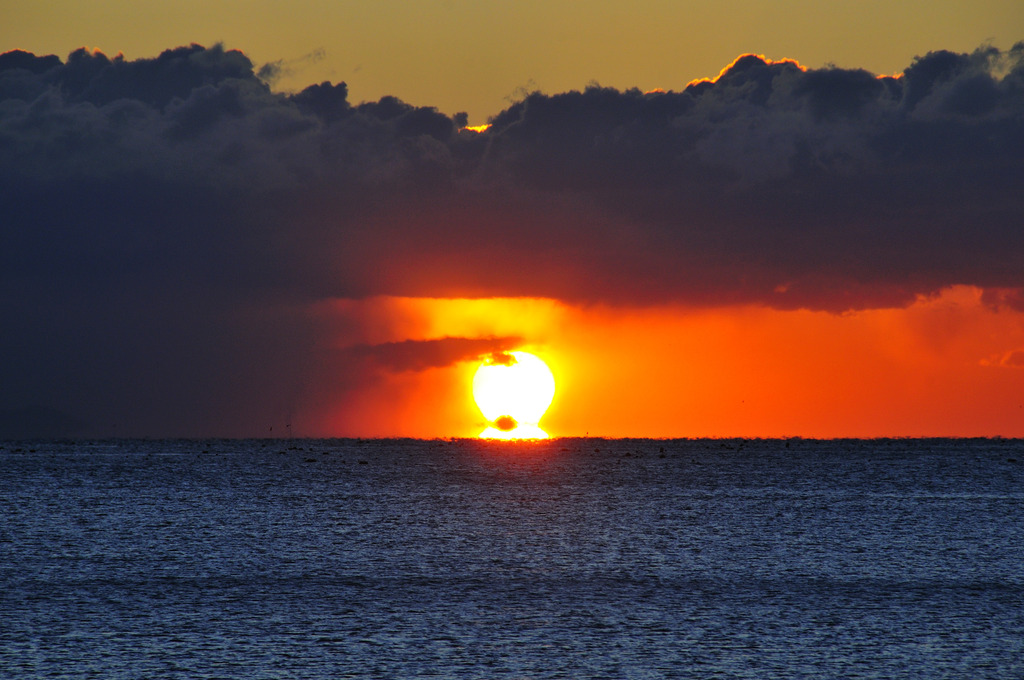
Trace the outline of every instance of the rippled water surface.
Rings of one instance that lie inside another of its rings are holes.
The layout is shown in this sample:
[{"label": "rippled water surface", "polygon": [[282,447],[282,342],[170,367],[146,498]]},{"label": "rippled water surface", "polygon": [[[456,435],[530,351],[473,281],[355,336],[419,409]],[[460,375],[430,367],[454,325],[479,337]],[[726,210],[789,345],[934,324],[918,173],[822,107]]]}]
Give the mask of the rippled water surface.
[{"label": "rippled water surface", "polygon": [[470,678],[1024,678],[1024,442],[1003,440],[761,441],[570,440],[527,444],[468,441],[131,441],[71,443],[0,442],[0,677]]}]

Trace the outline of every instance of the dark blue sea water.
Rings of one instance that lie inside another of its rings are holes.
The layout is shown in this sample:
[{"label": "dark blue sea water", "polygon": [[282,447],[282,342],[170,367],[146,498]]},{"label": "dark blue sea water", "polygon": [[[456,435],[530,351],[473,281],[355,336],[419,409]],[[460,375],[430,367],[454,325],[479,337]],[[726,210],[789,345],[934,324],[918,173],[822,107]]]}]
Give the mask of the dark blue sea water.
[{"label": "dark blue sea water", "polygon": [[386,440],[0,442],[0,678],[1013,678],[1024,678],[1024,442],[1000,440],[757,441],[729,440],[668,441],[568,439],[536,443]]}]

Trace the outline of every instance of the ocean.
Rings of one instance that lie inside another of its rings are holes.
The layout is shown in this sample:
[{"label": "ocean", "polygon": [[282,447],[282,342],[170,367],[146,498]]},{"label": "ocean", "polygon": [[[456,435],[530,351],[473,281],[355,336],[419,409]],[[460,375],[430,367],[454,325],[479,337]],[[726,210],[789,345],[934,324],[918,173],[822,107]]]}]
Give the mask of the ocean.
[{"label": "ocean", "polygon": [[531,442],[464,440],[269,440],[0,442],[0,678],[651,678],[1024,678],[1024,441],[995,439],[785,440],[617,440],[573,438]]}]

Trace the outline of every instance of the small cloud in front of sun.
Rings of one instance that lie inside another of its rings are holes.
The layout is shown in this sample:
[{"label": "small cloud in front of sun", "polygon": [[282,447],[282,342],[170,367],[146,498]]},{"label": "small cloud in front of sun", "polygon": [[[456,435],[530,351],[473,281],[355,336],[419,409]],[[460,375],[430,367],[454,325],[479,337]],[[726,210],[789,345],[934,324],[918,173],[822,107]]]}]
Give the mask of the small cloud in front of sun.
[{"label": "small cloud in front of sun", "polygon": [[515,429],[519,424],[516,419],[509,415],[502,415],[493,422],[494,427],[504,432],[509,432]]},{"label": "small cloud in front of sun", "polygon": [[511,352],[493,352],[487,356],[484,363],[488,365],[492,365],[511,366],[517,363],[516,357]]}]

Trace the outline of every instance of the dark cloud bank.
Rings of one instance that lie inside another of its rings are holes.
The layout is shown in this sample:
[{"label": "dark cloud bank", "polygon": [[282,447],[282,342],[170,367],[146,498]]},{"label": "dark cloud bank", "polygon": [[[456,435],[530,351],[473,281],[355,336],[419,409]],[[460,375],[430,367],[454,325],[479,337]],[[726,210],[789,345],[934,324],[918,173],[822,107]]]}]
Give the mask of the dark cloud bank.
[{"label": "dark cloud bank", "polygon": [[793,63],[742,56],[715,81],[654,93],[599,88],[553,95],[533,94],[496,115],[486,133],[463,130],[465,115],[449,116],[393,98],[353,105],[344,84],[323,83],[289,95],[272,92],[248,58],[238,51],[192,45],[134,62],[80,49],[63,60],[16,51],[0,55],[0,218],[1,408],[9,414],[29,405],[69,412],[107,434],[256,434],[331,386],[310,384],[364,374],[368,356],[383,370],[403,370],[509,348],[512,340],[451,341],[330,352],[330,325],[303,312],[306,304],[328,298],[383,294],[449,296],[525,295],[629,305],[745,303],[836,311],[903,304],[952,284],[973,284],[996,291],[986,298],[1020,308],[1024,283],[1024,42],[1007,51],[984,47],[969,55],[935,51],[917,59],[897,78],[837,68],[804,71]]}]

